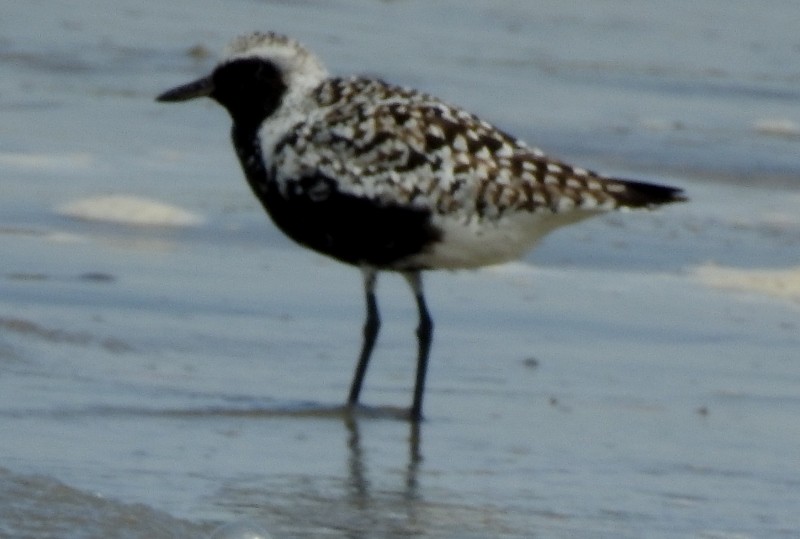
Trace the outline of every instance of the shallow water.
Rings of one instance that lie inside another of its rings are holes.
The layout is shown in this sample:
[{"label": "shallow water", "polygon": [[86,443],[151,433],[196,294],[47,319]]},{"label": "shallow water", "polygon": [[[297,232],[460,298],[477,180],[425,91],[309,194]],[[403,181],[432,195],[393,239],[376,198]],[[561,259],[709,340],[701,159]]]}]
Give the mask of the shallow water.
[{"label": "shallow water", "polygon": [[[0,537],[211,537],[224,524],[267,530],[275,539],[299,537],[681,537],[726,538],[796,537],[800,529],[797,511],[800,390],[798,299],[790,293],[723,280],[732,271],[779,270],[790,279],[800,262],[798,68],[797,7],[791,2],[673,4],[611,1],[578,8],[558,2],[335,2],[164,2],[120,1],[113,10],[80,0],[65,8],[46,2],[16,2],[4,7],[0,23],[0,238]],[[404,282],[388,274],[379,283],[384,327],[366,383],[363,408],[351,415],[342,408],[359,344],[363,310],[359,272],[295,247],[270,225],[247,190],[228,142],[228,119],[210,103],[168,107],[152,102],[156,93],[207,71],[231,36],[255,28],[280,30],[305,40],[338,73],[370,73],[435,92],[572,162],[617,174],[686,187],[692,202],[653,213],[612,215],[557,232],[522,262],[475,272],[430,274],[426,292],[437,324],[423,424],[417,432],[401,419],[412,394],[415,312]],[[162,225],[131,225],[131,215]],[[142,197],[183,211],[148,204]]]}]

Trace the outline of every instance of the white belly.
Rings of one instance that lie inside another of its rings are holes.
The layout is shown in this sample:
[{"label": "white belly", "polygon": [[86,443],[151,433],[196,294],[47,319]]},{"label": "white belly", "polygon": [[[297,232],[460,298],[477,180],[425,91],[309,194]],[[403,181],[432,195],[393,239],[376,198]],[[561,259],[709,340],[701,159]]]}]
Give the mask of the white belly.
[{"label": "white belly", "polygon": [[444,216],[434,216],[432,224],[442,231],[442,239],[423,252],[411,256],[402,261],[398,266],[419,267],[434,269],[465,269],[497,264],[517,259],[532,249],[543,236],[555,229],[597,215],[599,211],[573,211],[563,214],[555,214],[548,212],[519,212],[493,220],[471,221],[466,223]]}]

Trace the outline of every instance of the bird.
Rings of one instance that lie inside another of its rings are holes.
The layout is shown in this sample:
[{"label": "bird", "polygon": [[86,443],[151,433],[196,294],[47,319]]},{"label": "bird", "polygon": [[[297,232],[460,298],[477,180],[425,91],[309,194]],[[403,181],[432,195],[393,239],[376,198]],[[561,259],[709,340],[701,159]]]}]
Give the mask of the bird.
[{"label": "bird", "polygon": [[381,325],[375,287],[379,272],[400,273],[410,285],[418,313],[416,363],[413,398],[407,417],[413,422],[420,421],[434,323],[425,299],[422,276],[424,271],[470,269],[519,259],[550,231],[611,210],[647,209],[687,199],[681,188],[608,176],[558,160],[463,109],[427,93],[375,77],[330,75],[319,58],[296,39],[272,31],[247,33],[234,39],[211,73],[158,95],[158,102],[181,102],[207,96],[227,110],[232,121],[231,140],[248,184],[276,226],[298,244],[361,269],[366,309],[361,346],[347,399],[350,410],[358,405],[363,382]]}]

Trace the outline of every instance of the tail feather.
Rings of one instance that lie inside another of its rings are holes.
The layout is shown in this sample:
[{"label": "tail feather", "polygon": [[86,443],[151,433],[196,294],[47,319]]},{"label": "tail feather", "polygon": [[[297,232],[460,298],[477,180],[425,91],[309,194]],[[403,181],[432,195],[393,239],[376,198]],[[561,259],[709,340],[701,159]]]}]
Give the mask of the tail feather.
[{"label": "tail feather", "polygon": [[608,183],[608,189],[613,195],[620,207],[637,208],[647,208],[675,202],[683,202],[688,200],[682,189],[673,187],[638,181],[628,180],[614,180]]}]

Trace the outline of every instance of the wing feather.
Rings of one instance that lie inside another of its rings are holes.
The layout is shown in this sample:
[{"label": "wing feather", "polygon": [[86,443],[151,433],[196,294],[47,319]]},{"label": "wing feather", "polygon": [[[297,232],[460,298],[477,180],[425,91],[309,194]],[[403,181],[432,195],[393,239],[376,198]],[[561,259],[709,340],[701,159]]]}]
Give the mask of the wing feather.
[{"label": "wing feather", "polygon": [[420,209],[465,220],[496,219],[510,212],[538,212],[559,213],[576,209],[603,210],[624,206],[646,206],[680,199],[678,190],[654,192],[651,185],[604,177],[551,158],[471,114],[424,94],[374,81],[356,79],[333,82],[338,88],[319,92],[324,106],[320,113],[299,124],[277,145],[274,153],[275,177],[282,190],[289,191],[303,178],[324,176],[334,181],[338,190],[349,195],[366,198],[379,204]]}]

